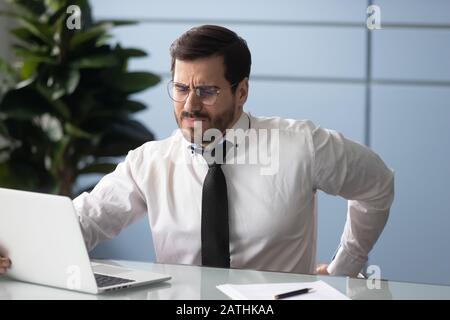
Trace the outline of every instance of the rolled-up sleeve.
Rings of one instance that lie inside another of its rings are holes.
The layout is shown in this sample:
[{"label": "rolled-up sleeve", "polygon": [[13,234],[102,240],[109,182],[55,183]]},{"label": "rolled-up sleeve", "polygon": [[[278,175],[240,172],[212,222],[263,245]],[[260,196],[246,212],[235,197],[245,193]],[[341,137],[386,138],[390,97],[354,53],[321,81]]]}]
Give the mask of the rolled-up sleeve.
[{"label": "rolled-up sleeve", "polygon": [[314,162],[312,176],[315,188],[330,194],[342,196],[348,200],[348,206],[347,217],[339,248],[333,260],[328,267],[328,272],[333,275],[341,275],[356,276],[367,261],[369,253],[378,239],[388,219],[390,208],[394,198],[394,172],[388,168],[379,156],[367,147],[347,139],[338,132],[317,127],[313,130],[312,137],[314,149]]},{"label": "rolled-up sleeve", "polygon": [[130,151],[124,161],[119,164],[113,172],[103,177],[100,181],[90,193],[85,192],[73,200],[74,206],[78,215],[84,239],[87,247],[90,252],[99,242],[115,237],[120,231],[146,214],[146,204],[143,196],[136,183],[135,178],[136,174],[135,170],[139,162],[137,151]]}]

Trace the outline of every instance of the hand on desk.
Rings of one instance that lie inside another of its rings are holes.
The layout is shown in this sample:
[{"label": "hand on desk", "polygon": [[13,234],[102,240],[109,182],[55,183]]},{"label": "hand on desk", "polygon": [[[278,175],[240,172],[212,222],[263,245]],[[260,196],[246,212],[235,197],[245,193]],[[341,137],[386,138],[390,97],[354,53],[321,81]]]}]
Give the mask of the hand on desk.
[{"label": "hand on desk", "polygon": [[328,264],[319,264],[318,266],[317,264],[316,270],[316,274],[321,275],[329,275],[328,271],[327,270]]},{"label": "hand on desk", "polygon": [[0,275],[2,275],[6,273],[7,269],[11,266],[11,262],[9,258],[1,256],[0,257]]}]

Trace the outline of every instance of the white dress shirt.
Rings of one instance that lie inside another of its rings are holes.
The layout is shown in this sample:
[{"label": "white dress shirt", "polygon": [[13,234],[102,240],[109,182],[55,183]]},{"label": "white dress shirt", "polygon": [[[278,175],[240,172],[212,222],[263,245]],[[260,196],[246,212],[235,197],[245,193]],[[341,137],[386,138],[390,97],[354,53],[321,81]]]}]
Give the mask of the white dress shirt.
[{"label": "white dress shirt", "polygon": [[[340,245],[335,257],[328,267],[329,274],[354,276],[360,271],[386,223],[394,195],[394,174],[375,153],[368,148],[345,138],[338,132],[321,128],[311,122],[274,117],[266,118],[243,113],[233,127],[242,131],[265,129],[269,132],[266,139],[260,139],[269,145],[268,154],[277,161],[254,163],[245,159],[260,144],[248,139],[235,140],[235,153],[231,155],[235,162],[222,166],[227,183],[229,207],[230,260],[231,268],[241,268],[302,273],[315,273],[317,225],[316,198],[317,188],[333,195],[339,195],[349,200],[347,218]],[[201,265],[201,221],[202,185],[208,169],[207,163],[202,155],[193,151],[190,144],[179,131],[165,140],[149,142],[128,153],[126,159],[111,173],[102,178],[92,192],[80,194],[74,201],[88,249],[92,249],[102,240],[113,238],[124,228],[147,214],[151,227],[157,262]]]}]

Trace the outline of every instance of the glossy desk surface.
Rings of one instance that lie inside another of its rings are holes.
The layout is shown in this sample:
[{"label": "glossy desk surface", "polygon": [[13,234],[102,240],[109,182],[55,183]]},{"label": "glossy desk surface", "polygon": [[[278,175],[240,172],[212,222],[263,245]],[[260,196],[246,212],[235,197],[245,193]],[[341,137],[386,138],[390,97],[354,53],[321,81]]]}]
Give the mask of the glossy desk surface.
[{"label": "glossy desk surface", "polygon": [[112,264],[171,275],[172,279],[163,283],[132,288],[95,295],[81,293],[15,281],[4,277],[0,277],[0,299],[86,299],[90,300],[113,299],[124,299],[175,300],[180,299],[184,300],[213,299],[223,300],[229,298],[216,288],[216,285],[227,283],[242,284],[270,283],[279,282],[302,282],[323,280],[352,299],[450,299],[450,286],[445,286],[389,281],[381,281],[380,289],[370,289],[365,279],[352,279],[345,277],[321,276],[247,270],[210,268],[205,267],[126,261],[103,261]]}]

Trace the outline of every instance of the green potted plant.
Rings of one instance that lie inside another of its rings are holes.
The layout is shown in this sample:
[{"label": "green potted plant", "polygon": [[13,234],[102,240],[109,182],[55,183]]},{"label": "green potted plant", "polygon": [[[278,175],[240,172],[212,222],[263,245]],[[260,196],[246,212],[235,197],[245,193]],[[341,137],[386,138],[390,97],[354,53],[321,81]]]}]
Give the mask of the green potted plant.
[{"label": "green potted plant", "polygon": [[[161,77],[149,72],[129,72],[127,66],[129,59],[146,56],[144,51],[133,48],[123,48],[119,45],[111,45],[109,31],[116,26],[134,23],[133,21],[93,21],[88,0],[10,0],[10,10],[2,13],[13,17],[19,25],[10,31],[16,41],[13,49],[17,58],[18,68],[0,60],[0,70],[4,79],[0,104],[0,186],[74,196],[74,184],[81,175],[93,173],[107,173],[113,170],[117,163],[117,157],[124,156],[130,150],[154,138],[153,134],[133,117],[135,113],[147,109],[143,103],[131,99],[130,95],[156,85]],[[68,19],[73,18],[67,9],[72,4],[81,9],[81,29],[68,28]]]}]

